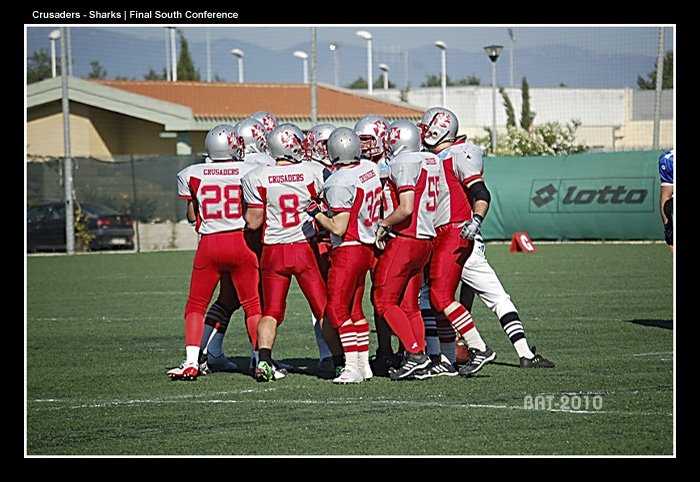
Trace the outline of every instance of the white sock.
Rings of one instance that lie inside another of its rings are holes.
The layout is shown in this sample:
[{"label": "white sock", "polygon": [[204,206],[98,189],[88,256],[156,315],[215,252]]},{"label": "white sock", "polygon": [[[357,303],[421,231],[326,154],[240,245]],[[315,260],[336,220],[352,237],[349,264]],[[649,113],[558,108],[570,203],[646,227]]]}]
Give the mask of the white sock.
[{"label": "white sock", "polygon": [[369,366],[369,352],[370,351],[367,350],[363,351],[358,351],[357,354],[358,362],[358,366],[362,367],[363,366]]},{"label": "white sock", "polygon": [[198,346],[186,346],[186,363],[189,364],[198,364],[198,362],[200,347]]},{"label": "white sock", "polygon": [[486,345],[475,326],[467,332],[462,336],[469,348],[475,348],[480,351],[485,351]]},{"label": "white sock", "polygon": [[321,323],[312,316],[312,321],[314,328],[314,332],[317,345],[319,352],[319,359],[322,360],[333,356],[323,336],[321,325]]},{"label": "white sock", "polygon": [[513,344],[519,357],[522,358],[526,358],[531,359],[535,356],[532,352],[527,342],[526,338],[521,338]]},{"label": "white sock", "polygon": [[358,356],[359,352],[355,351],[350,352],[345,352],[345,368],[355,371],[359,371],[359,358]]},{"label": "white sock", "polygon": [[456,362],[456,341],[452,341],[450,342],[440,342],[440,349],[443,355],[445,355],[453,366]]}]

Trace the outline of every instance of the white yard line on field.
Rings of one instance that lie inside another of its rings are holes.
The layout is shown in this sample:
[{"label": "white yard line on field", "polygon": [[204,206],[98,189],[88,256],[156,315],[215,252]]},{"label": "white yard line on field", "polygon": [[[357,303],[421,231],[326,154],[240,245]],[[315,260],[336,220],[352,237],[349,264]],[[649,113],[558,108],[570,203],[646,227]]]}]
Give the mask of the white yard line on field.
[{"label": "white yard line on field", "polygon": [[663,352],[655,352],[643,353],[633,354],[632,356],[636,357],[647,356],[666,355],[673,355],[673,351],[667,351]]},{"label": "white yard line on field", "polygon": [[[339,399],[291,399],[287,400],[273,399],[250,399],[246,400],[232,399],[194,399],[193,395],[157,399],[140,399],[101,401],[35,410],[50,410],[98,408],[139,405],[154,404],[194,403],[201,404],[251,404],[302,405],[358,405],[365,404],[386,406],[387,405],[396,405],[427,408],[447,408],[513,410],[538,411],[556,413],[564,413],[590,415],[600,414],[613,415],[652,416],[672,416],[672,413],[652,412],[558,409],[558,408],[539,409],[518,405],[456,403],[428,402],[397,400],[353,398]],[[219,392],[222,393],[251,393],[259,391],[251,389],[237,392]],[[46,402],[51,401],[62,403],[71,402],[49,399],[33,400],[37,402],[42,401]],[[261,391],[269,391],[274,389],[269,389]]]}]

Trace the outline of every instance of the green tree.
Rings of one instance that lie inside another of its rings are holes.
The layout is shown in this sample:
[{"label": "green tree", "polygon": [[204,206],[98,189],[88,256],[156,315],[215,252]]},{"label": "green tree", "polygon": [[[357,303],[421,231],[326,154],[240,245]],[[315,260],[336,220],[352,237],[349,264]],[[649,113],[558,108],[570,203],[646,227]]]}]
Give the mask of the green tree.
[{"label": "green tree", "polygon": [[531,130],[536,113],[530,109],[530,104],[529,85],[527,81],[526,77],[523,77],[522,84],[522,103],[521,120],[520,124],[523,129],[527,131]]},{"label": "green tree", "polygon": [[503,99],[503,104],[506,111],[507,117],[507,127],[516,127],[514,108],[510,99],[508,95],[502,86],[499,91]]},{"label": "green tree", "polygon": [[[382,76],[379,76],[375,82],[373,84],[373,88],[376,89],[383,89],[384,84]],[[388,88],[391,89],[395,88],[396,86],[389,78],[388,84]]]},{"label": "green tree", "polygon": [[105,79],[107,76],[107,71],[101,66],[100,61],[94,60],[90,62],[91,71],[90,71],[87,76],[88,79]]},{"label": "green tree", "polygon": [[457,81],[455,85],[462,86],[477,86],[481,85],[481,81],[480,78],[474,75],[469,75],[464,78]]},{"label": "green tree", "polygon": [[152,67],[149,67],[149,71],[144,75],[144,80],[166,80],[167,78],[167,73],[165,68],[163,68],[162,74],[157,73]]},{"label": "green tree", "polygon": [[[667,51],[664,57],[662,85],[662,89],[673,89],[673,51]],[[638,75],[637,83],[640,89],[645,90],[656,90],[656,62],[654,70],[647,74],[647,80]]]},{"label": "green tree", "polygon": [[177,76],[178,80],[187,81],[200,81],[200,75],[199,70],[195,68],[194,64],[190,55],[188,43],[183,33],[179,29],[178,31],[180,42],[180,53],[177,65]]},{"label": "green tree", "polygon": [[[28,59],[27,70],[27,83],[29,84],[43,80],[51,77],[52,74],[51,69],[51,63],[49,54],[46,49],[39,49],[32,54]],[[57,64],[57,75],[60,75],[60,66]]]},{"label": "green tree", "polygon": [[356,80],[346,86],[346,88],[351,89],[367,89],[368,85],[366,80],[362,77],[358,77]]}]

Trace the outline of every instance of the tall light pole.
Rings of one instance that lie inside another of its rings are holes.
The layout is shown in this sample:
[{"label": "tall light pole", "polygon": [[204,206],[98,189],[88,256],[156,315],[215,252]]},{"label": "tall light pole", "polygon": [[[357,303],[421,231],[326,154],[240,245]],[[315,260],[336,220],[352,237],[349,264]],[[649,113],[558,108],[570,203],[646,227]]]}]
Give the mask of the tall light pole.
[{"label": "tall light pole", "polygon": [[73,179],[72,175],[73,173],[70,140],[69,88],[68,81],[66,42],[65,27],[62,27],[61,37],[61,74],[63,126],[64,142],[64,203],[66,219],[65,223],[66,245],[66,254],[74,254],[75,249],[74,226]]},{"label": "tall light pole", "polygon": [[496,115],[496,63],[504,46],[496,45],[485,46],[484,49],[492,64],[492,143],[492,152],[495,153],[497,142]]},{"label": "tall light pole", "polygon": [[436,41],[435,46],[440,49],[441,53],[441,76],[442,98],[442,107],[447,107],[446,94],[447,93],[446,86],[447,73],[446,70],[446,44],[442,41]]},{"label": "tall light pole", "polygon": [[171,78],[173,82],[177,82],[177,67],[176,52],[175,33],[176,27],[167,27],[170,31],[170,43],[171,65],[172,71]]},{"label": "tall light pole", "polygon": [[656,74],[655,97],[654,112],[652,148],[657,151],[659,147],[660,133],[661,103],[663,84],[664,54],[664,27],[658,27],[658,49]]},{"label": "tall light pole", "polygon": [[366,40],[367,42],[367,74],[368,94],[372,96],[373,90],[372,65],[372,36],[370,32],[364,31],[357,31],[356,35]]},{"label": "tall light pole", "polygon": [[389,86],[388,79],[389,67],[385,64],[379,64],[378,68],[382,71],[383,83],[383,88],[384,90],[388,90]]},{"label": "tall light pole", "polygon": [[514,31],[510,28],[508,28],[508,33],[511,40],[510,59],[510,84],[511,88],[514,88],[514,62],[515,40]]},{"label": "tall light pole", "polygon": [[207,78],[207,82],[210,83],[211,81],[211,47],[210,36],[209,27],[206,30],[206,60]]},{"label": "tall light pole", "polygon": [[232,49],[231,52],[232,55],[237,58],[238,72],[238,83],[244,83],[244,63],[243,65],[244,52],[240,49]]},{"label": "tall light pole", "polygon": [[67,71],[69,76],[73,76],[72,54],[71,49],[71,29],[68,27],[65,28],[66,40],[66,52],[68,65],[67,66]]},{"label": "tall light pole", "polygon": [[302,51],[296,51],[293,53],[294,57],[301,59],[303,62],[303,81],[304,85],[309,83],[308,78],[308,55],[306,52]]},{"label": "tall light pole", "polygon": [[339,84],[339,66],[338,62],[337,53],[339,45],[333,42],[329,44],[329,49],[332,53],[333,62],[334,68],[334,85],[337,87]]},{"label": "tall light pole", "polygon": [[171,80],[172,70],[170,62],[170,48],[169,31],[169,27],[165,27],[164,31],[165,33],[165,43],[166,65],[166,77],[168,82],[172,81]]},{"label": "tall light pole", "polygon": [[310,99],[311,103],[311,110],[310,114],[311,120],[314,124],[317,122],[317,29],[314,27],[311,28],[311,85],[310,91],[311,97]]},{"label": "tall light pole", "polygon": [[49,35],[51,52],[51,64],[52,78],[56,78],[56,41],[61,38],[61,31],[57,29],[52,31],[51,31]]}]

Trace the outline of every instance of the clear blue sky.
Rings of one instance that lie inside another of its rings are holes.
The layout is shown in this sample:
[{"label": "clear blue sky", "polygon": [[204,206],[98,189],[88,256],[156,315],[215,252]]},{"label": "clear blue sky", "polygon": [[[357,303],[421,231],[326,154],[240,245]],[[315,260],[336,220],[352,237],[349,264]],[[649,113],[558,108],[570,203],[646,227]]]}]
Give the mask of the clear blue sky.
[{"label": "clear blue sky", "polygon": [[[363,40],[354,35],[357,29],[371,30],[378,48],[397,46],[405,49],[430,45],[437,40],[443,40],[449,47],[476,51],[491,43],[510,44],[506,26],[498,27],[425,27],[384,27],[367,25],[349,27],[318,27],[318,41],[324,43],[337,41],[350,45],[363,45]],[[539,27],[515,26],[514,30],[517,46],[523,48],[558,44],[573,45],[589,49],[597,53],[615,52],[622,53],[647,54],[651,45],[656,44],[656,29],[652,27]],[[292,45],[308,41],[310,35],[307,27],[220,27],[212,24],[209,28],[211,39],[240,39],[269,49],[285,49]],[[109,27],[109,29],[144,38],[161,38],[162,33],[151,26],[146,28],[134,27]],[[204,39],[206,28],[186,27],[188,38],[195,40]],[[666,46],[671,46],[673,39],[671,28],[666,28]]]}]

